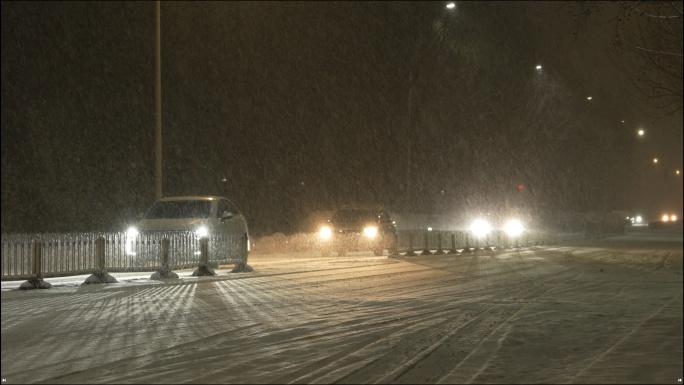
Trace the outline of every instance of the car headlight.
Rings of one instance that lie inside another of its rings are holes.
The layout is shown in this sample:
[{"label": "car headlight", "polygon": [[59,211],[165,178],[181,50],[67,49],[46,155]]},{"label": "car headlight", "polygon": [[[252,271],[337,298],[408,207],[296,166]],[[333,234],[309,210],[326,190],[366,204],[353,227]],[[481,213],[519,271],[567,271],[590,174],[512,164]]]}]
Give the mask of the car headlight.
[{"label": "car headlight", "polygon": [[512,237],[516,237],[520,235],[524,230],[524,228],[522,224],[519,220],[515,219],[510,219],[506,224],[504,228],[505,232],[510,236]]},{"label": "car headlight", "polygon": [[328,226],[322,226],[319,231],[319,237],[322,239],[329,239],[332,235],[332,229]]},{"label": "car headlight", "polygon": [[474,234],[477,237],[483,237],[487,235],[491,230],[491,225],[486,221],[482,219],[478,219],[474,221],[470,227],[470,229]]},{"label": "car headlight", "polygon": [[200,238],[202,238],[207,237],[209,233],[207,228],[205,226],[201,226],[195,230],[195,235]]},{"label": "car headlight", "polygon": [[128,238],[134,238],[138,236],[139,232],[136,228],[132,226],[127,229],[126,234]]},{"label": "car headlight", "polygon": [[377,234],[377,232],[378,228],[374,226],[367,226],[369,227],[365,227],[363,231],[365,236],[369,238],[374,238]]},{"label": "car headlight", "polygon": [[136,255],[135,248],[134,250],[133,242],[137,237],[139,233],[139,231],[134,227],[132,226],[127,229],[126,233],[126,237],[125,250],[126,255],[132,256]]}]

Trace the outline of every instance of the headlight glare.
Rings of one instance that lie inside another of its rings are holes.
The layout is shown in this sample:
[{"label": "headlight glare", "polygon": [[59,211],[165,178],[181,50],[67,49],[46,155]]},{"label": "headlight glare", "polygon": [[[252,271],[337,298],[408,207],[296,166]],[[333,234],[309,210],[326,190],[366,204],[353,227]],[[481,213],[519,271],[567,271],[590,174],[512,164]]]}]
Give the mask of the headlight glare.
[{"label": "headlight glare", "polygon": [[470,229],[474,234],[478,238],[486,236],[491,230],[491,225],[486,221],[482,219],[478,219],[474,221],[470,227]]},{"label": "headlight glare", "polygon": [[319,237],[323,239],[328,239],[331,237],[332,233],[332,229],[328,226],[322,226],[319,231]]},{"label": "headlight glare", "polygon": [[136,238],[139,233],[139,231],[134,227],[129,227],[126,232],[127,236],[130,238]]},{"label": "headlight glare", "polygon": [[207,228],[205,226],[201,226],[195,230],[195,233],[197,237],[202,238],[207,237],[209,233]]},{"label": "headlight glare", "polygon": [[377,227],[373,226],[369,226],[364,228],[364,234],[366,237],[373,238],[377,235]]},{"label": "headlight glare", "polygon": [[516,237],[520,235],[524,230],[524,228],[522,224],[519,220],[515,219],[510,219],[506,224],[504,229],[507,234],[512,237]]}]

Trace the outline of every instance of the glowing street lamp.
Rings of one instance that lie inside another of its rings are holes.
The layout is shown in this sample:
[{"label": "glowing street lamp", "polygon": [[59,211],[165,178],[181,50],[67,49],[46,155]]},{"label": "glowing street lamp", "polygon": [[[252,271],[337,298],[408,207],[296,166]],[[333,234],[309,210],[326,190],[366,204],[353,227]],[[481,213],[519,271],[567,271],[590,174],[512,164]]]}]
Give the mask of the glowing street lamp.
[{"label": "glowing street lamp", "polygon": [[455,3],[452,2],[452,3],[447,4],[446,7],[447,9],[451,9],[455,8]]},{"label": "glowing street lamp", "polygon": [[653,158],[653,163],[656,164],[658,163],[658,158]]},{"label": "glowing street lamp", "polygon": [[541,70],[542,68],[542,66],[541,65],[537,65],[536,68],[537,70]]},{"label": "glowing street lamp", "polygon": [[639,129],[638,131],[638,135],[643,137],[645,135],[645,131],[643,129]]}]

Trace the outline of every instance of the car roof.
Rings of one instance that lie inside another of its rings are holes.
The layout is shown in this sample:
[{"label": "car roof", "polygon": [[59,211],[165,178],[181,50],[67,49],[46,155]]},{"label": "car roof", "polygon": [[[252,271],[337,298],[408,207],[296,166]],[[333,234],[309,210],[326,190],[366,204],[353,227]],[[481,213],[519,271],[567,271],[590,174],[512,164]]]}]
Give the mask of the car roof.
[{"label": "car roof", "polygon": [[222,199],[227,199],[227,198],[216,196],[176,196],[172,197],[164,197],[158,200],[161,201],[184,201],[205,200],[210,201]]},{"label": "car roof", "polygon": [[366,210],[370,211],[383,210],[387,210],[381,205],[375,205],[371,204],[365,205],[353,204],[355,205],[344,205],[340,207],[336,210],[334,211],[345,210]]}]

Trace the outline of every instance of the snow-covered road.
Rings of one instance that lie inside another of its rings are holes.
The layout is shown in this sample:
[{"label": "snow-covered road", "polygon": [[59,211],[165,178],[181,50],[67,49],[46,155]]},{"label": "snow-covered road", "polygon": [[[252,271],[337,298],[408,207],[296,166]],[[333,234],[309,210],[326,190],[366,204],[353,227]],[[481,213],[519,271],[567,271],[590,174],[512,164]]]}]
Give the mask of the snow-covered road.
[{"label": "snow-covered road", "polygon": [[682,244],[680,231],[678,243],[653,243],[631,236],[569,245],[480,252],[474,254],[388,258],[362,253],[324,258],[315,253],[256,255],[249,257],[255,272],[231,274],[227,265],[216,277],[190,277],[190,271],[180,272],[181,280],[160,283],[139,277],[107,285],[56,285],[50,290],[2,290],[2,380],[7,383],[503,383],[677,383],[683,372]]}]

